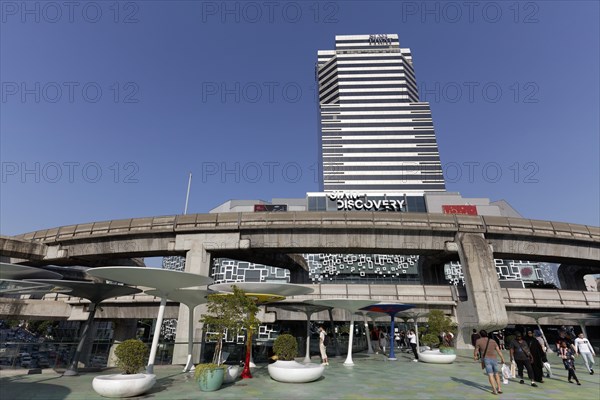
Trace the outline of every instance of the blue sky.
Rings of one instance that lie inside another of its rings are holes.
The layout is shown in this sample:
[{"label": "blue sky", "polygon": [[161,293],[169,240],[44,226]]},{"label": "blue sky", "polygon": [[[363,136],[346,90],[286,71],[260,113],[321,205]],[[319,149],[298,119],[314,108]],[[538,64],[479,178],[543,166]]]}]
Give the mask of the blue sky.
[{"label": "blue sky", "polygon": [[177,214],[183,211],[188,172],[194,175],[188,212],[204,212],[229,199],[265,199],[276,197],[303,197],[307,191],[317,191],[317,105],[315,101],[314,66],[318,49],[333,49],[335,34],[399,33],[401,46],[411,48],[422,100],[430,102],[448,188],[465,196],[507,200],[527,218],[600,225],[599,26],[599,2],[536,1],[532,2],[310,1],[236,2],[188,1],[83,1],[67,6],[64,2],[2,1],[0,9],[0,79],[2,86],[0,109],[0,155],[2,166],[0,201],[0,233],[10,235],[57,226],[110,219]]}]

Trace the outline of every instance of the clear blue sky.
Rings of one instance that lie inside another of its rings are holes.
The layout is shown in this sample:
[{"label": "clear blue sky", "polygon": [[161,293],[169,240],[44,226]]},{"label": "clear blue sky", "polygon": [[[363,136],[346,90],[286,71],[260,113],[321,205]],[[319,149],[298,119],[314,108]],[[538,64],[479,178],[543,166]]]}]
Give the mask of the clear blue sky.
[{"label": "clear blue sky", "polygon": [[270,199],[274,197],[304,197],[307,191],[317,191],[317,107],[314,94],[314,67],[318,49],[333,49],[335,34],[399,33],[401,46],[411,48],[422,100],[430,101],[448,190],[461,192],[463,196],[505,199],[527,218],[600,225],[599,28],[600,15],[598,1],[477,2],[365,1],[216,2],[170,1],[82,1],[70,7],[60,2],[1,1],[0,76],[2,91],[0,123],[2,175],[0,199],[0,232],[9,235],[57,226],[110,219],[177,214],[183,211],[188,171],[194,173],[189,212],[204,212],[229,199]]}]

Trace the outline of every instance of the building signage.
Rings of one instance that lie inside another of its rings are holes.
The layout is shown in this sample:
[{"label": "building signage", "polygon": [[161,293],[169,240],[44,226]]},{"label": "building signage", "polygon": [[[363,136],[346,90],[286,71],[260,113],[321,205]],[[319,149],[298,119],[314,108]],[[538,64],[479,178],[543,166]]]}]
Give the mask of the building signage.
[{"label": "building signage", "polygon": [[351,193],[345,192],[334,192],[327,195],[331,201],[336,201],[338,211],[391,211],[400,212],[404,210],[405,205],[405,201],[396,199],[368,199],[366,194]]},{"label": "building signage", "polygon": [[283,204],[282,205],[274,204],[255,204],[254,207],[254,212],[283,212],[287,211],[287,205]]},{"label": "building signage", "polygon": [[369,35],[369,45],[392,45],[392,40],[390,37],[389,39],[387,34],[376,34],[372,35]]},{"label": "building signage", "polygon": [[473,205],[442,205],[442,212],[445,214],[453,214],[474,215],[478,215],[477,211],[477,207]]}]

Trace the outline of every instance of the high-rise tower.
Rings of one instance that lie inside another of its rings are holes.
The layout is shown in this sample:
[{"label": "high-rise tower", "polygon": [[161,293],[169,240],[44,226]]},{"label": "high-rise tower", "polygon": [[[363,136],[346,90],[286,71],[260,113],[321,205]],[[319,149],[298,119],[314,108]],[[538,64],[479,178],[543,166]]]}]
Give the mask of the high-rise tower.
[{"label": "high-rise tower", "polygon": [[429,103],[420,102],[410,49],[400,48],[397,34],[379,35],[352,35],[336,36],[336,50],[318,50],[317,77],[319,92],[321,144],[320,151],[323,174],[320,191],[325,191],[400,192],[444,191],[445,187]]}]

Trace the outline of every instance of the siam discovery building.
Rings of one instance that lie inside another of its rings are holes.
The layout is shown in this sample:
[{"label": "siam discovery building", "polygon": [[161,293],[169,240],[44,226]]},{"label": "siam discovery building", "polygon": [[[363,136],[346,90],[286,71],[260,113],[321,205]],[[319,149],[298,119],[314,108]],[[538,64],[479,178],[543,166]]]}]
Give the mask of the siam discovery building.
[{"label": "siam discovery building", "polygon": [[385,193],[404,192],[444,191],[445,186],[429,103],[420,101],[410,49],[400,47],[397,34],[385,35],[363,35],[335,36],[335,50],[318,50],[317,72],[320,115],[320,155],[323,177],[320,189],[325,192],[357,190],[364,193],[379,192]]}]

